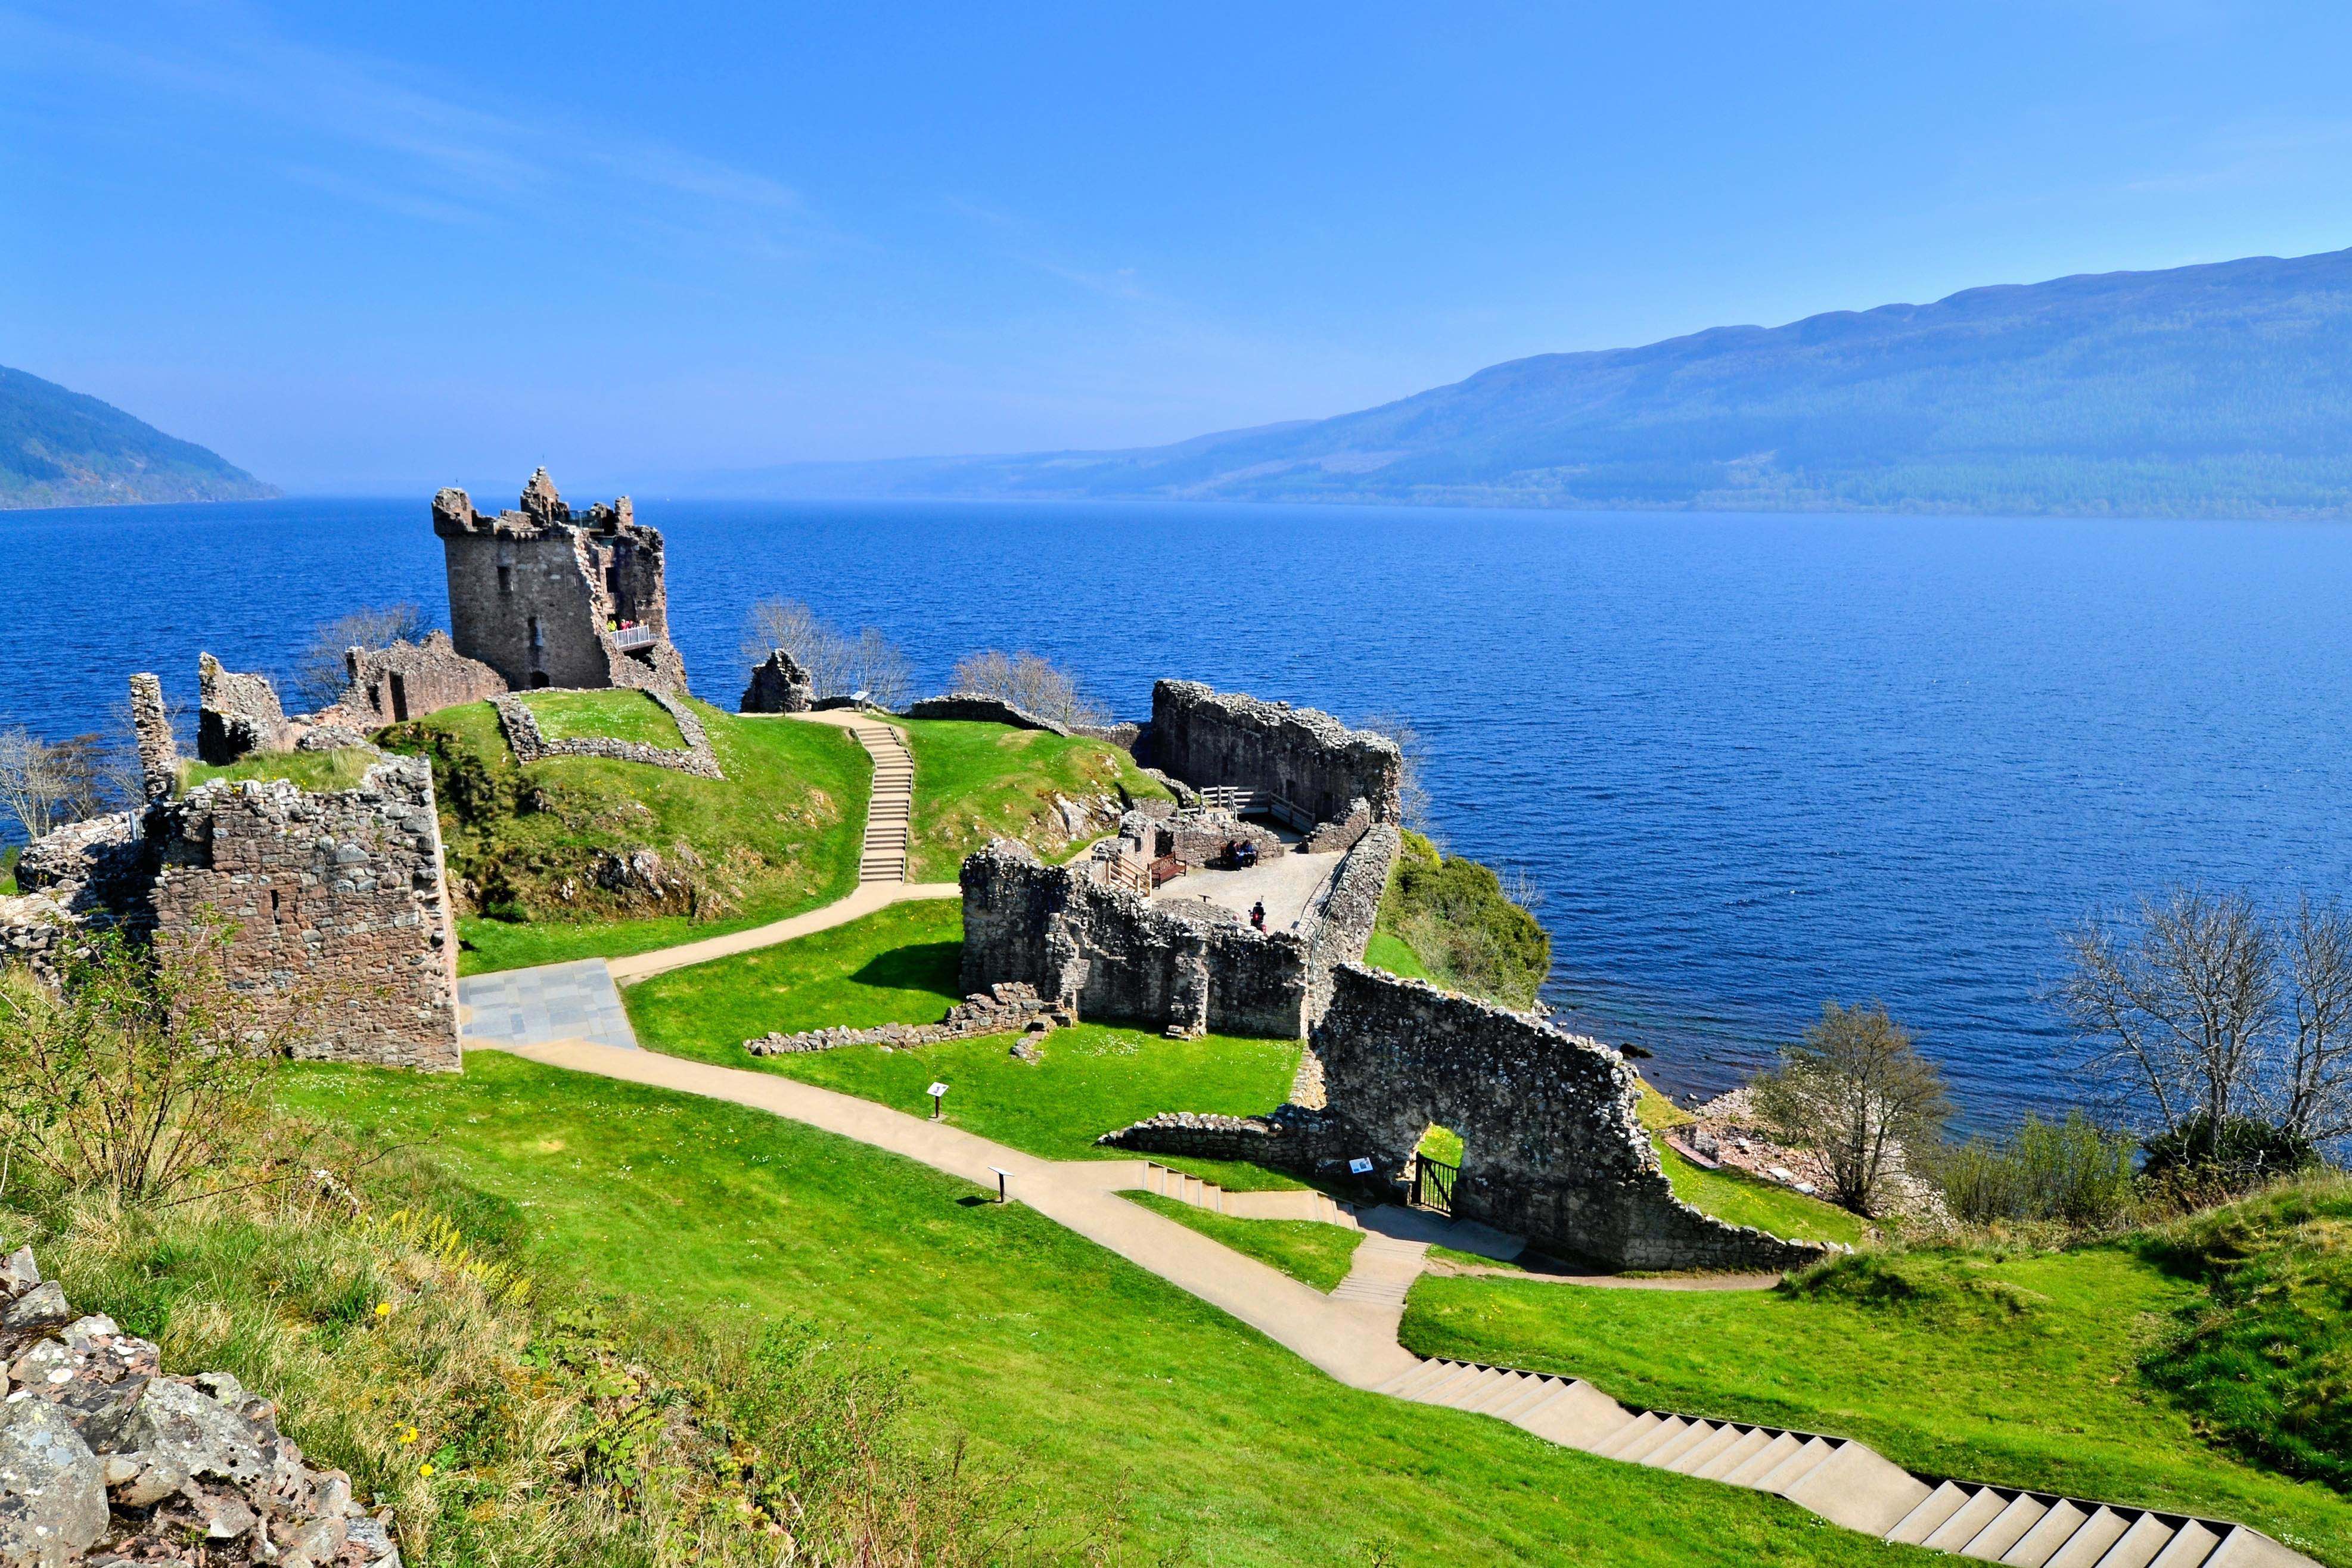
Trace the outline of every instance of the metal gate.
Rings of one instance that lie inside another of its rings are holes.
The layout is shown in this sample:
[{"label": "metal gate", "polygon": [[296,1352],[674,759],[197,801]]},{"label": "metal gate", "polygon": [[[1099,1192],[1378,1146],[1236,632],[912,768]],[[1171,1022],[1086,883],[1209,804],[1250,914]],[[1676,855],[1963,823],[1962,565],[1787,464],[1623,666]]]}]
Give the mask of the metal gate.
[{"label": "metal gate", "polygon": [[1415,1156],[1412,1205],[1450,1215],[1453,1211],[1455,1185],[1461,1166],[1435,1160],[1424,1154]]}]

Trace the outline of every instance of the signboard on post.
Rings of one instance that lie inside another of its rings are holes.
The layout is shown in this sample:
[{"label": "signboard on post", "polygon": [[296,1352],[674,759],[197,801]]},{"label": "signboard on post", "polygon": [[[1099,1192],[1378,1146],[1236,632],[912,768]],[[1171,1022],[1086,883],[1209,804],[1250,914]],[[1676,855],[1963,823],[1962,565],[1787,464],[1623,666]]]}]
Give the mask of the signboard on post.
[{"label": "signboard on post", "polygon": [[934,1105],[930,1119],[934,1121],[940,1120],[942,1115],[941,1099],[949,1087],[944,1082],[934,1082],[929,1087],[927,1092],[934,1101]]},{"label": "signboard on post", "polygon": [[1351,1174],[1361,1176],[1370,1175],[1374,1167],[1372,1160],[1369,1158],[1359,1157],[1349,1160],[1349,1168]]}]

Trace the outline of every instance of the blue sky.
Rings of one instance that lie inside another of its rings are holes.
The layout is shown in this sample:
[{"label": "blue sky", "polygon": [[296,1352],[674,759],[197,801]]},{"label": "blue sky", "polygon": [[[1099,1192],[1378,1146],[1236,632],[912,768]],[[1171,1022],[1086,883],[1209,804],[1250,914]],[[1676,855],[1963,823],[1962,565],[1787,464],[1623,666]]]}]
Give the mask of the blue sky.
[{"label": "blue sky", "polygon": [[2191,0],[1742,5],[566,5],[0,4],[0,361],[97,393],[299,492],[409,493],[454,478],[502,488],[543,460],[570,488],[656,491],[667,477],[800,459],[1132,444],[1374,404],[1526,353],[1635,343],[1704,327],[1937,297],[1970,285],[2352,245],[2352,7]]}]

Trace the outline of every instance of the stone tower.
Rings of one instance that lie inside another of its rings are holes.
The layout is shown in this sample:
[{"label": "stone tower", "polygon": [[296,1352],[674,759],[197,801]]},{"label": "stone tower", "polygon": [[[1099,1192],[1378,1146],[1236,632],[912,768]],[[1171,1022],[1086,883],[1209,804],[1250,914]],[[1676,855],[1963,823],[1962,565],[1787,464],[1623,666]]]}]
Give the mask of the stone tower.
[{"label": "stone tower", "polygon": [[494,668],[511,689],[626,687],[686,692],[683,660],[667,638],[662,537],[656,529],[635,524],[627,497],[576,513],[563,502],[543,467],[534,472],[516,508],[488,517],[476,511],[464,489],[444,488],[433,500],[434,529],[444,542],[451,622],[457,652]]}]

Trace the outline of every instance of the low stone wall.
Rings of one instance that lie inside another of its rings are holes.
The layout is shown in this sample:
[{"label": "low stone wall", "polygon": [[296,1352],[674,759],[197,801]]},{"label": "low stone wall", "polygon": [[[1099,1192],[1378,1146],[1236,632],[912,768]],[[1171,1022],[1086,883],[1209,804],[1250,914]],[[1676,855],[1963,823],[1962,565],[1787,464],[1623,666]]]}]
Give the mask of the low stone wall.
[{"label": "low stone wall", "polygon": [[446,708],[494,698],[509,691],[508,682],[490,665],[458,653],[448,633],[436,629],[420,643],[402,640],[379,649],[350,648],[344,654],[347,689],[337,705],[356,722],[373,727],[423,716]]},{"label": "low stone wall", "polygon": [[1394,822],[1399,816],[1402,764],[1397,746],[1385,737],[1349,728],[1328,714],[1213,690],[1199,683],[1162,680],[1155,685],[1148,747],[1150,762],[1199,787],[1234,786],[1280,796],[1320,821],[1344,817],[1359,797],[1368,802],[1373,820]]},{"label": "low stone wall", "polygon": [[224,767],[253,753],[290,750],[293,740],[287,717],[273,686],[264,675],[227,672],[210,653],[200,653],[198,755],[203,762]]},{"label": "low stone wall", "polygon": [[545,738],[525,699],[512,693],[491,699],[509,744],[518,762],[528,764],[553,758],[589,758],[644,764],[713,779],[725,778],[702,725],[689,706],[661,688],[642,687],[644,694],[671,715],[687,744],[685,749],[660,747],[602,737],[552,740]]},{"label": "low stone wall", "polygon": [[775,648],[753,669],[738,706],[742,713],[791,714],[810,711],[814,699],[813,681],[805,669],[784,649]]},{"label": "low stone wall", "polygon": [[1174,1156],[1244,1162],[1307,1174],[1344,1164],[1360,1151],[1350,1131],[1340,1119],[1289,1103],[1263,1117],[1240,1117],[1218,1113],[1163,1113],[1097,1137],[1097,1145]]},{"label": "low stone wall", "polygon": [[400,1568],[389,1510],[372,1517],[354,1497],[346,1473],[314,1469],[275,1426],[276,1407],[223,1372],[180,1377],[163,1374],[159,1346],[124,1333],[110,1317],[75,1316],[58,1283],[42,1281],[32,1250],[24,1247],[0,1263],[0,1352],[15,1390],[0,1406],[0,1563],[62,1568],[83,1563],[274,1563],[284,1568]]},{"label": "low stone wall", "polygon": [[1224,864],[1230,847],[1238,842],[1253,843],[1262,862],[1276,860],[1289,852],[1277,832],[1264,824],[1246,821],[1227,810],[1197,808],[1179,810],[1160,824],[1160,834],[1165,852],[1185,866],[1196,868]]},{"label": "low stone wall", "polygon": [[389,758],[371,768],[356,789],[312,794],[283,780],[209,783],[151,814],[147,833],[155,867],[150,893],[158,942],[195,939],[215,920],[226,920],[233,934],[220,960],[227,986],[253,998],[267,1021],[298,1014],[307,1020],[292,1049],[299,1057],[447,1071],[460,1067],[456,1004],[455,951],[429,765],[420,758]]},{"label": "low stone wall", "polygon": [[1067,727],[1067,733],[1107,742],[1134,755],[1148,730],[1148,725],[1138,721],[1120,721],[1108,724],[1073,724]]},{"label": "low stone wall", "polygon": [[1373,825],[1374,820],[1369,801],[1360,797],[1353,800],[1343,817],[1321,822],[1303,839],[1299,846],[1301,852],[1339,852],[1352,848]]},{"label": "low stone wall", "polygon": [[1616,1051],[1527,1016],[1347,963],[1335,971],[1331,1002],[1309,1041],[1323,1073],[1328,1111],[1361,1134],[1370,1157],[1384,1171],[1402,1169],[1433,1122],[1462,1134],[1465,1155],[1454,1195],[1456,1213],[1523,1236],[1540,1249],[1625,1269],[1785,1270],[1812,1262],[1828,1250],[1716,1220],[1677,1200],[1635,1115],[1635,1076]]},{"label": "low stone wall", "polygon": [[904,710],[902,716],[914,719],[960,720],[993,723],[1066,737],[1073,733],[1068,727],[1042,717],[996,697],[972,693],[956,693],[918,700]]},{"label": "low stone wall", "polygon": [[1052,1029],[1075,1021],[1066,1012],[1054,1008],[1027,985],[1017,983],[996,984],[986,992],[973,994],[951,1009],[940,1023],[925,1025],[893,1024],[866,1029],[837,1027],[788,1035],[775,1032],[743,1043],[745,1051],[756,1056],[819,1052],[853,1046],[881,1045],[896,1049],[927,1046],[959,1039],[978,1038],[1036,1028]]}]

